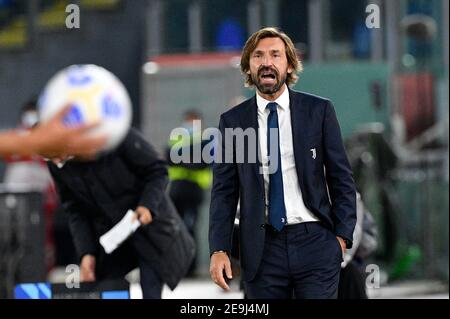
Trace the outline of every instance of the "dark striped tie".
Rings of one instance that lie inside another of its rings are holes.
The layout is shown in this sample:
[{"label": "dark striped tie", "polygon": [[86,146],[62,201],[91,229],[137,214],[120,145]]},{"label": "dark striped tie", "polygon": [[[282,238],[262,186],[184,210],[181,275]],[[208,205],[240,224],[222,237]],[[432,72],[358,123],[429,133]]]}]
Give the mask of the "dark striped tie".
[{"label": "dark striped tie", "polygon": [[[286,223],[286,211],[284,199],[283,179],[281,165],[280,142],[277,109],[278,103],[271,102],[266,106],[270,111],[268,118],[267,131],[267,148],[269,163],[269,168],[274,159],[278,157],[277,166],[275,172],[269,174],[269,212],[268,214],[269,224],[273,226],[276,230],[281,231]],[[278,146],[275,151],[275,154],[271,154],[270,150],[271,134],[277,134],[271,139],[278,141]]]}]

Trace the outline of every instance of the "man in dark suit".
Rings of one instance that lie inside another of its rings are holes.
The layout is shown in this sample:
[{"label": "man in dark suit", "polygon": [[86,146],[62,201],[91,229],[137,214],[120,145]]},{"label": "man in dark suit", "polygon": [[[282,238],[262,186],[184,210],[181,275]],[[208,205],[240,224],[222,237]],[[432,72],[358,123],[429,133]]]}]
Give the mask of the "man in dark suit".
[{"label": "man in dark suit", "polygon": [[[241,59],[241,69],[246,76],[246,85],[256,87],[256,95],[221,115],[219,127],[222,134],[221,154],[214,165],[214,177],[211,200],[209,238],[211,258],[210,274],[215,283],[225,289],[229,289],[226,279],[232,278],[229,256],[231,248],[233,224],[237,205],[240,199],[240,256],[245,288],[248,298],[336,298],[341,261],[345,249],[352,247],[352,236],[356,220],[356,196],[354,182],[341,137],[340,128],[331,102],[323,98],[290,90],[287,86],[294,84],[297,78],[296,73],[302,69],[292,42],[287,35],[273,28],[264,28],[252,35],[245,44]],[[255,131],[256,148],[252,148],[251,133],[244,143],[246,149],[259,149],[259,160],[250,161],[251,153],[239,161],[238,136],[227,134],[226,130],[237,129]],[[232,154],[231,160],[227,160],[227,155]]]},{"label": "man in dark suit", "polygon": [[[187,272],[195,252],[194,242],[165,192],[168,180],[165,163],[158,155],[152,146],[134,129],[130,129],[125,139],[116,150],[101,156],[94,160],[63,160],[59,158],[53,158],[48,165],[59,192],[63,207],[69,215],[69,224],[77,252],[81,262],[81,281],[91,281],[115,278],[122,278],[130,271],[139,265],[143,297],[156,299],[161,297],[163,283],[167,283],[170,288],[174,289],[178,282]],[[99,244],[99,238],[121,220],[129,209],[135,210],[137,216],[142,224],[133,235],[109,256]]]}]

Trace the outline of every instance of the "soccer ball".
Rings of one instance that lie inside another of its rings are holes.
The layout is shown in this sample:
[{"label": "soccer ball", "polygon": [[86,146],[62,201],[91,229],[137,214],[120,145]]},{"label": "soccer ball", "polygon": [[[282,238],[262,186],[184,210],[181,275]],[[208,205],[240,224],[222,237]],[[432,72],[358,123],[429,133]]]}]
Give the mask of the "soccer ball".
[{"label": "soccer ball", "polygon": [[47,122],[59,111],[67,105],[71,105],[70,111],[64,118],[64,124],[69,127],[75,127],[83,124],[100,123],[89,134],[93,136],[107,136],[107,141],[102,150],[112,150],[122,141],[130,128],[132,115],[131,101],[126,89],[117,77],[107,70],[96,65],[72,65],[60,71],[53,76],[46,85],[38,101],[39,118],[41,122]]}]

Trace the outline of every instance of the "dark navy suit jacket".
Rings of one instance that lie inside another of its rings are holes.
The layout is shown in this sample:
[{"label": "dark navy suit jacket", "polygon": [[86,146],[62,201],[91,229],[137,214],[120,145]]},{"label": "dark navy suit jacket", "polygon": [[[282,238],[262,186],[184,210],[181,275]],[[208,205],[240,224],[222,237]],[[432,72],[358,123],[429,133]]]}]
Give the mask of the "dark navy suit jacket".
[{"label": "dark navy suit jacket", "polygon": [[[350,248],[356,220],[356,192],[351,170],[344,148],[339,126],[334,109],[330,100],[312,95],[289,90],[294,153],[298,178],[305,206],[319,218],[321,222],[337,235],[350,241]],[[262,257],[265,237],[265,198],[263,175],[259,173],[260,161],[253,162],[246,156],[245,160],[238,162],[235,157],[232,163],[216,162],[213,167],[214,178],[211,197],[209,236],[210,253],[220,250],[231,252],[233,226],[238,202],[240,199],[240,258],[244,279],[248,281],[252,280],[256,274]],[[226,146],[236,151],[236,138],[226,138],[225,128],[258,129],[256,95],[221,115],[219,127],[222,134],[222,155],[224,156]],[[311,149],[315,149],[316,157],[314,160]]]}]

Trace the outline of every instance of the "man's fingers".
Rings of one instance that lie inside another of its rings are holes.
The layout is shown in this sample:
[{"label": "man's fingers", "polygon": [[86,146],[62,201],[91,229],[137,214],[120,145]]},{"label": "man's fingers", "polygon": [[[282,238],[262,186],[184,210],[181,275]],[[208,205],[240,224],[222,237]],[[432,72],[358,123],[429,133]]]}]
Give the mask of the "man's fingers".
[{"label": "man's fingers", "polygon": [[87,277],[87,280],[90,281],[95,281],[95,276],[94,272],[89,272],[86,277]]},{"label": "man's fingers", "polygon": [[225,263],[225,272],[228,279],[232,279],[232,273],[231,264],[229,260],[227,260],[229,261]]},{"label": "man's fingers", "polygon": [[[136,213],[135,218],[138,218],[141,223],[141,224],[146,225],[152,222],[152,215],[150,211],[146,208],[142,207],[138,207],[135,212]],[[133,221],[135,220],[134,218]]]},{"label": "man's fingers", "polygon": [[225,280],[224,276],[223,275],[223,271],[220,271],[220,275],[217,276],[217,279],[216,284],[218,284],[221,288],[225,290],[229,290],[229,287]]},{"label": "man's fingers", "polygon": [[[86,154],[92,154],[98,149],[105,144],[107,140],[107,136],[97,136],[95,137],[86,135],[89,131],[96,127],[100,124],[100,121],[95,121],[95,122],[86,124],[82,124],[78,126],[74,127],[67,127],[66,129],[68,134],[69,142],[69,147],[73,148],[74,151],[83,153],[84,149]],[[66,114],[71,111],[71,105],[67,105],[60,111],[57,114],[54,118],[56,120],[62,124],[63,119]]]},{"label": "man's fingers", "polygon": [[146,225],[144,224],[148,224],[150,221],[150,219],[148,215],[147,214],[143,214],[139,212],[136,212],[132,219],[133,223],[135,220],[139,220],[140,223]]},{"label": "man's fingers", "polygon": [[140,217],[140,222],[145,225],[145,224],[149,224],[151,221],[151,217],[147,214],[142,214]]},{"label": "man's fingers", "polygon": [[220,265],[214,266],[211,271],[211,277],[214,282],[223,289],[225,290],[229,290],[229,286],[227,284],[223,275],[224,265],[222,264]]},{"label": "man's fingers", "polygon": [[91,271],[83,271],[80,275],[80,281],[84,282],[88,282],[95,281],[95,273]]},{"label": "man's fingers", "polygon": [[345,254],[346,248],[346,246],[344,240],[340,237],[338,236],[336,237],[341,247],[342,253],[343,254]]},{"label": "man's fingers", "polygon": [[95,121],[95,122],[84,124],[81,125],[73,128],[75,130],[79,133],[85,133],[99,126],[101,122],[99,121]]},{"label": "man's fingers", "polygon": [[[71,104],[67,104],[52,117],[52,120],[63,123],[64,117],[70,113],[72,109],[72,105]],[[77,128],[81,128],[83,130],[89,130],[99,125],[100,121],[95,121],[95,122],[88,124],[82,124],[78,126],[77,127]]]},{"label": "man's fingers", "polygon": [[93,156],[97,154],[107,142],[107,135],[99,136],[90,136],[89,132],[100,124],[100,120],[93,123],[66,127],[64,124],[64,117],[67,116],[72,109],[72,105],[69,104],[65,106],[54,115],[49,122],[39,125],[37,129],[40,129],[39,134],[36,133],[36,138],[42,145],[41,149],[38,150],[41,154],[47,157],[53,153],[59,156],[61,153],[65,153],[78,156]]},{"label": "man's fingers", "polygon": [[54,120],[61,121],[64,117],[65,116],[71,111],[72,106],[73,105],[67,104],[60,110],[59,110],[53,118]]},{"label": "man's fingers", "polygon": [[74,136],[78,139],[68,145],[67,153],[71,154],[82,155],[92,155],[98,152],[98,151],[106,142],[106,137],[84,137],[78,138],[78,136]]}]

